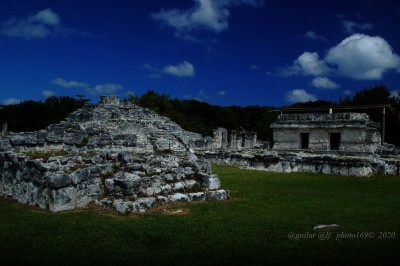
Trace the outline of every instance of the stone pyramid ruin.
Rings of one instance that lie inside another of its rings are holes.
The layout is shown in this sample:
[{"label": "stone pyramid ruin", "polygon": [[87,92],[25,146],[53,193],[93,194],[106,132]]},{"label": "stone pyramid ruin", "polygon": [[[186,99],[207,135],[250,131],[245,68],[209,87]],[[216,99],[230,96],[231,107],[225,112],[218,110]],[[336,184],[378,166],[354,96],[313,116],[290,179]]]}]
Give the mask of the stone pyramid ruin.
[{"label": "stone pyramid ruin", "polygon": [[[122,214],[133,212],[143,212],[156,206],[172,203],[212,200],[223,200],[229,198],[229,191],[220,189],[220,181],[217,175],[211,174],[211,165],[208,161],[200,160],[189,151],[191,143],[202,141],[202,135],[186,131],[168,118],[160,116],[151,111],[128,102],[121,103],[117,96],[104,96],[98,105],[85,107],[72,113],[66,120],[36,132],[16,133],[9,133],[0,138],[0,195],[14,199],[20,202],[57,212],[86,206],[91,203],[108,208],[113,208]],[[33,158],[37,153],[50,154],[49,158]]]}]

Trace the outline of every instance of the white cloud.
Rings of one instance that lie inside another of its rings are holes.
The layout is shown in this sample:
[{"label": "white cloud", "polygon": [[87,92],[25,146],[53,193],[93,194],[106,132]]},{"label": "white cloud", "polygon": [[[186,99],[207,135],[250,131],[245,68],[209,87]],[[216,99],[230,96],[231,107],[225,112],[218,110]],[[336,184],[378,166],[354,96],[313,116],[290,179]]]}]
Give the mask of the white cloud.
[{"label": "white cloud", "polygon": [[226,95],[226,91],[222,90],[223,91],[219,91],[218,90],[217,95],[221,96],[221,97]]},{"label": "white cloud", "polygon": [[50,9],[47,9],[39,11],[33,18],[34,22],[35,20],[44,24],[53,25],[59,25],[60,23],[60,19],[58,15]]},{"label": "white cloud", "polygon": [[245,5],[258,6],[263,4],[263,1],[251,0],[194,0],[195,6],[190,9],[186,10],[177,9],[163,10],[157,13],[153,13],[150,15],[152,19],[159,21],[161,24],[169,26],[175,29],[178,33],[191,31],[199,29],[203,29],[213,31],[217,33],[227,29],[229,25],[228,20],[230,16],[230,8],[235,5]]},{"label": "white cloud", "polygon": [[52,83],[59,86],[69,88],[86,88],[90,87],[90,85],[86,83],[82,82],[74,81],[69,81],[62,78],[57,78],[53,80]]},{"label": "white cloud", "polygon": [[169,65],[163,68],[163,73],[164,73],[177,76],[180,77],[194,77],[195,75],[195,71],[194,66],[190,63],[186,61],[183,61],[183,62],[177,65]]},{"label": "white cloud", "polygon": [[315,41],[324,41],[328,40],[324,37],[325,36],[319,35],[313,31],[307,31],[304,35],[304,37],[310,40]]},{"label": "white cloud", "polygon": [[384,72],[391,69],[400,69],[400,59],[398,55],[393,52],[389,44],[382,38],[377,36],[373,37],[362,34],[353,34],[334,47],[329,50],[325,58],[325,61],[338,67],[337,71],[339,75],[352,78],[358,80],[364,80],[381,79]]},{"label": "white cloud", "polygon": [[44,9],[35,14],[35,15],[20,19],[12,18],[3,23],[2,34],[13,37],[20,37],[24,38],[28,40],[35,38],[45,38],[49,36],[53,35],[59,30],[60,20],[59,16],[55,12],[50,9]]},{"label": "white cloud", "polygon": [[344,90],[343,94],[344,92],[344,95],[349,96],[353,95],[355,93],[353,91],[349,90]]},{"label": "white cloud", "polygon": [[385,72],[391,70],[397,70],[400,74],[400,57],[394,52],[389,44],[382,37],[376,36],[370,36],[357,33],[346,38],[339,44],[329,49],[325,57],[320,59],[318,53],[305,52],[296,59],[291,66],[284,68],[276,68],[276,74],[284,77],[304,75],[311,75],[316,77],[334,75],[351,78],[357,80],[380,80]]},{"label": "white cloud", "polygon": [[324,89],[336,89],[340,87],[340,86],[328,78],[324,77],[317,77],[312,80],[312,85],[317,88]]},{"label": "white cloud", "polygon": [[2,101],[2,104],[5,105],[13,105],[18,104],[22,101],[19,99],[13,98],[9,98],[7,99]]},{"label": "white cloud", "polygon": [[278,69],[278,75],[288,77],[288,76],[303,75],[308,75],[319,76],[324,75],[330,72],[329,68],[324,61],[320,59],[318,53],[314,52],[315,53],[305,52],[297,58],[293,63],[292,66],[285,68]]},{"label": "white cloud", "polygon": [[343,31],[346,33],[352,34],[360,30],[369,30],[373,28],[373,25],[369,23],[357,23],[353,21],[343,20],[340,22],[342,23]]},{"label": "white cloud", "polygon": [[291,103],[302,102],[315,101],[318,99],[312,94],[310,94],[305,91],[306,90],[300,89],[294,89],[296,90],[288,91],[285,95],[286,102],[287,101]]},{"label": "white cloud", "polygon": [[119,84],[111,83],[108,83],[104,84],[99,84],[97,85],[93,88],[89,89],[89,92],[95,95],[108,94],[114,94],[119,90],[123,89],[123,86]]},{"label": "white cloud", "polygon": [[53,91],[49,90],[43,90],[42,93],[43,96],[47,98],[48,98],[55,95],[55,93]]},{"label": "white cloud", "polygon": [[208,95],[202,90],[200,90],[195,96],[189,95],[184,95],[184,99],[189,99],[187,100],[191,99],[201,102],[203,102],[209,99]]},{"label": "white cloud", "polygon": [[158,68],[150,64],[146,63],[141,66],[141,69],[143,69],[147,71],[152,72],[151,74],[146,74],[143,76],[154,79],[159,79],[161,78],[160,71]]},{"label": "white cloud", "polygon": [[260,68],[256,65],[254,64],[252,65],[251,65],[250,69],[253,70],[257,70]]},{"label": "white cloud", "polygon": [[159,70],[158,68],[151,65],[151,64],[146,63],[142,65],[141,68],[146,70],[154,72],[158,72]]},{"label": "white cloud", "polygon": [[90,93],[94,95],[109,94],[113,94],[117,92],[119,90],[123,89],[123,86],[119,84],[113,83],[99,84],[94,87],[91,87],[88,83],[75,81],[69,81],[62,78],[57,78],[52,81],[52,83],[62,87],[71,88],[81,88],[85,89]]}]

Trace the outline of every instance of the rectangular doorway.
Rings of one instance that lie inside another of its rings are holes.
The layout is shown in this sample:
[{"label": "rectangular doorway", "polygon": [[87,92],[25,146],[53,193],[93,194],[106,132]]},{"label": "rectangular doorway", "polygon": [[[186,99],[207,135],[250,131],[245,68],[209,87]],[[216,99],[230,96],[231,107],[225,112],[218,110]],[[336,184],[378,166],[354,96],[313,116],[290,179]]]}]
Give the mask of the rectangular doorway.
[{"label": "rectangular doorway", "polygon": [[330,150],[339,150],[341,138],[341,133],[330,133]]},{"label": "rectangular doorway", "polygon": [[303,149],[309,149],[309,133],[300,133],[300,148]]}]

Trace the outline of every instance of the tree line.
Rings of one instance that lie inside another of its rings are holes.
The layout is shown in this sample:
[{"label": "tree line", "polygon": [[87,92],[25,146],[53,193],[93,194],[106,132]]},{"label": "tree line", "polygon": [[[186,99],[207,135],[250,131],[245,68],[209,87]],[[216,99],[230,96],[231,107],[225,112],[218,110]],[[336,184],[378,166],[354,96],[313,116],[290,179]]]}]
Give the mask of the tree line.
[{"label": "tree line", "polygon": [[81,95],[77,95],[77,98],[62,96],[58,97],[54,96],[48,98],[44,101],[38,101],[28,100],[15,105],[9,105],[0,109],[0,125],[7,123],[9,131],[18,132],[23,132],[36,131],[42,129],[51,124],[58,123],[66,118],[72,112],[86,105],[90,100],[85,98]]},{"label": "tree line", "polygon": [[[199,133],[206,136],[211,136],[214,128],[223,127],[229,130],[237,130],[256,131],[259,140],[272,140],[272,131],[269,126],[276,121],[279,112],[270,112],[278,108],[269,106],[249,106],[245,107],[233,106],[221,107],[194,100],[180,100],[152,90],[140,96],[131,96],[124,100],[152,110],[159,114],[170,118],[186,130]],[[8,123],[10,131],[18,132],[25,131],[32,131],[42,129],[51,124],[59,122],[67,117],[69,113],[88,104],[89,100],[80,95],[76,98],[63,96],[59,97],[53,96],[43,101],[26,101],[16,105],[7,106],[0,110],[0,124]],[[360,105],[383,104],[391,104],[395,110],[400,110],[400,96],[394,97],[389,89],[384,86],[380,85],[357,92],[354,96],[341,98],[337,102],[319,101],[293,104],[281,108],[294,107],[301,108],[347,106],[356,108],[351,111],[365,112],[369,114],[372,120],[382,123],[382,108],[378,108],[357,110],[356,107]],[[386,142],[400,146],[400,115],[389,108],[386,113]]]}]

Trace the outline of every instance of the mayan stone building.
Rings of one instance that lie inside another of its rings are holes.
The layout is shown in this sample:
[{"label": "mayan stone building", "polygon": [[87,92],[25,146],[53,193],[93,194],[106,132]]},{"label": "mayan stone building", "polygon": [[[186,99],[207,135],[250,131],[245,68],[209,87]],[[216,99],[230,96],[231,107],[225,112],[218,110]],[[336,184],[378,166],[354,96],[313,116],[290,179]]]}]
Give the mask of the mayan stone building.
[{"label": "mayan stone building", "polygon": [[239,150],[246,149],[253,149],[255,146],[257,142],[257,134],[256,132],[248,131],[240,131],[232,130],[231,133],[230,144],[230,148]]},{"label": "mayan stone building", "polygon": [[378,130],[379,124],[370,120],[368,115],[364,113],[332,113],[328,114],[309,113],[305,114],[283,114],[279,116],[277,122],[272,124],[274,143],[273,149],[278,150],[290,150],[333,151],[356,152],[374,153],[380,147],[381,141],[381,137]]}]

